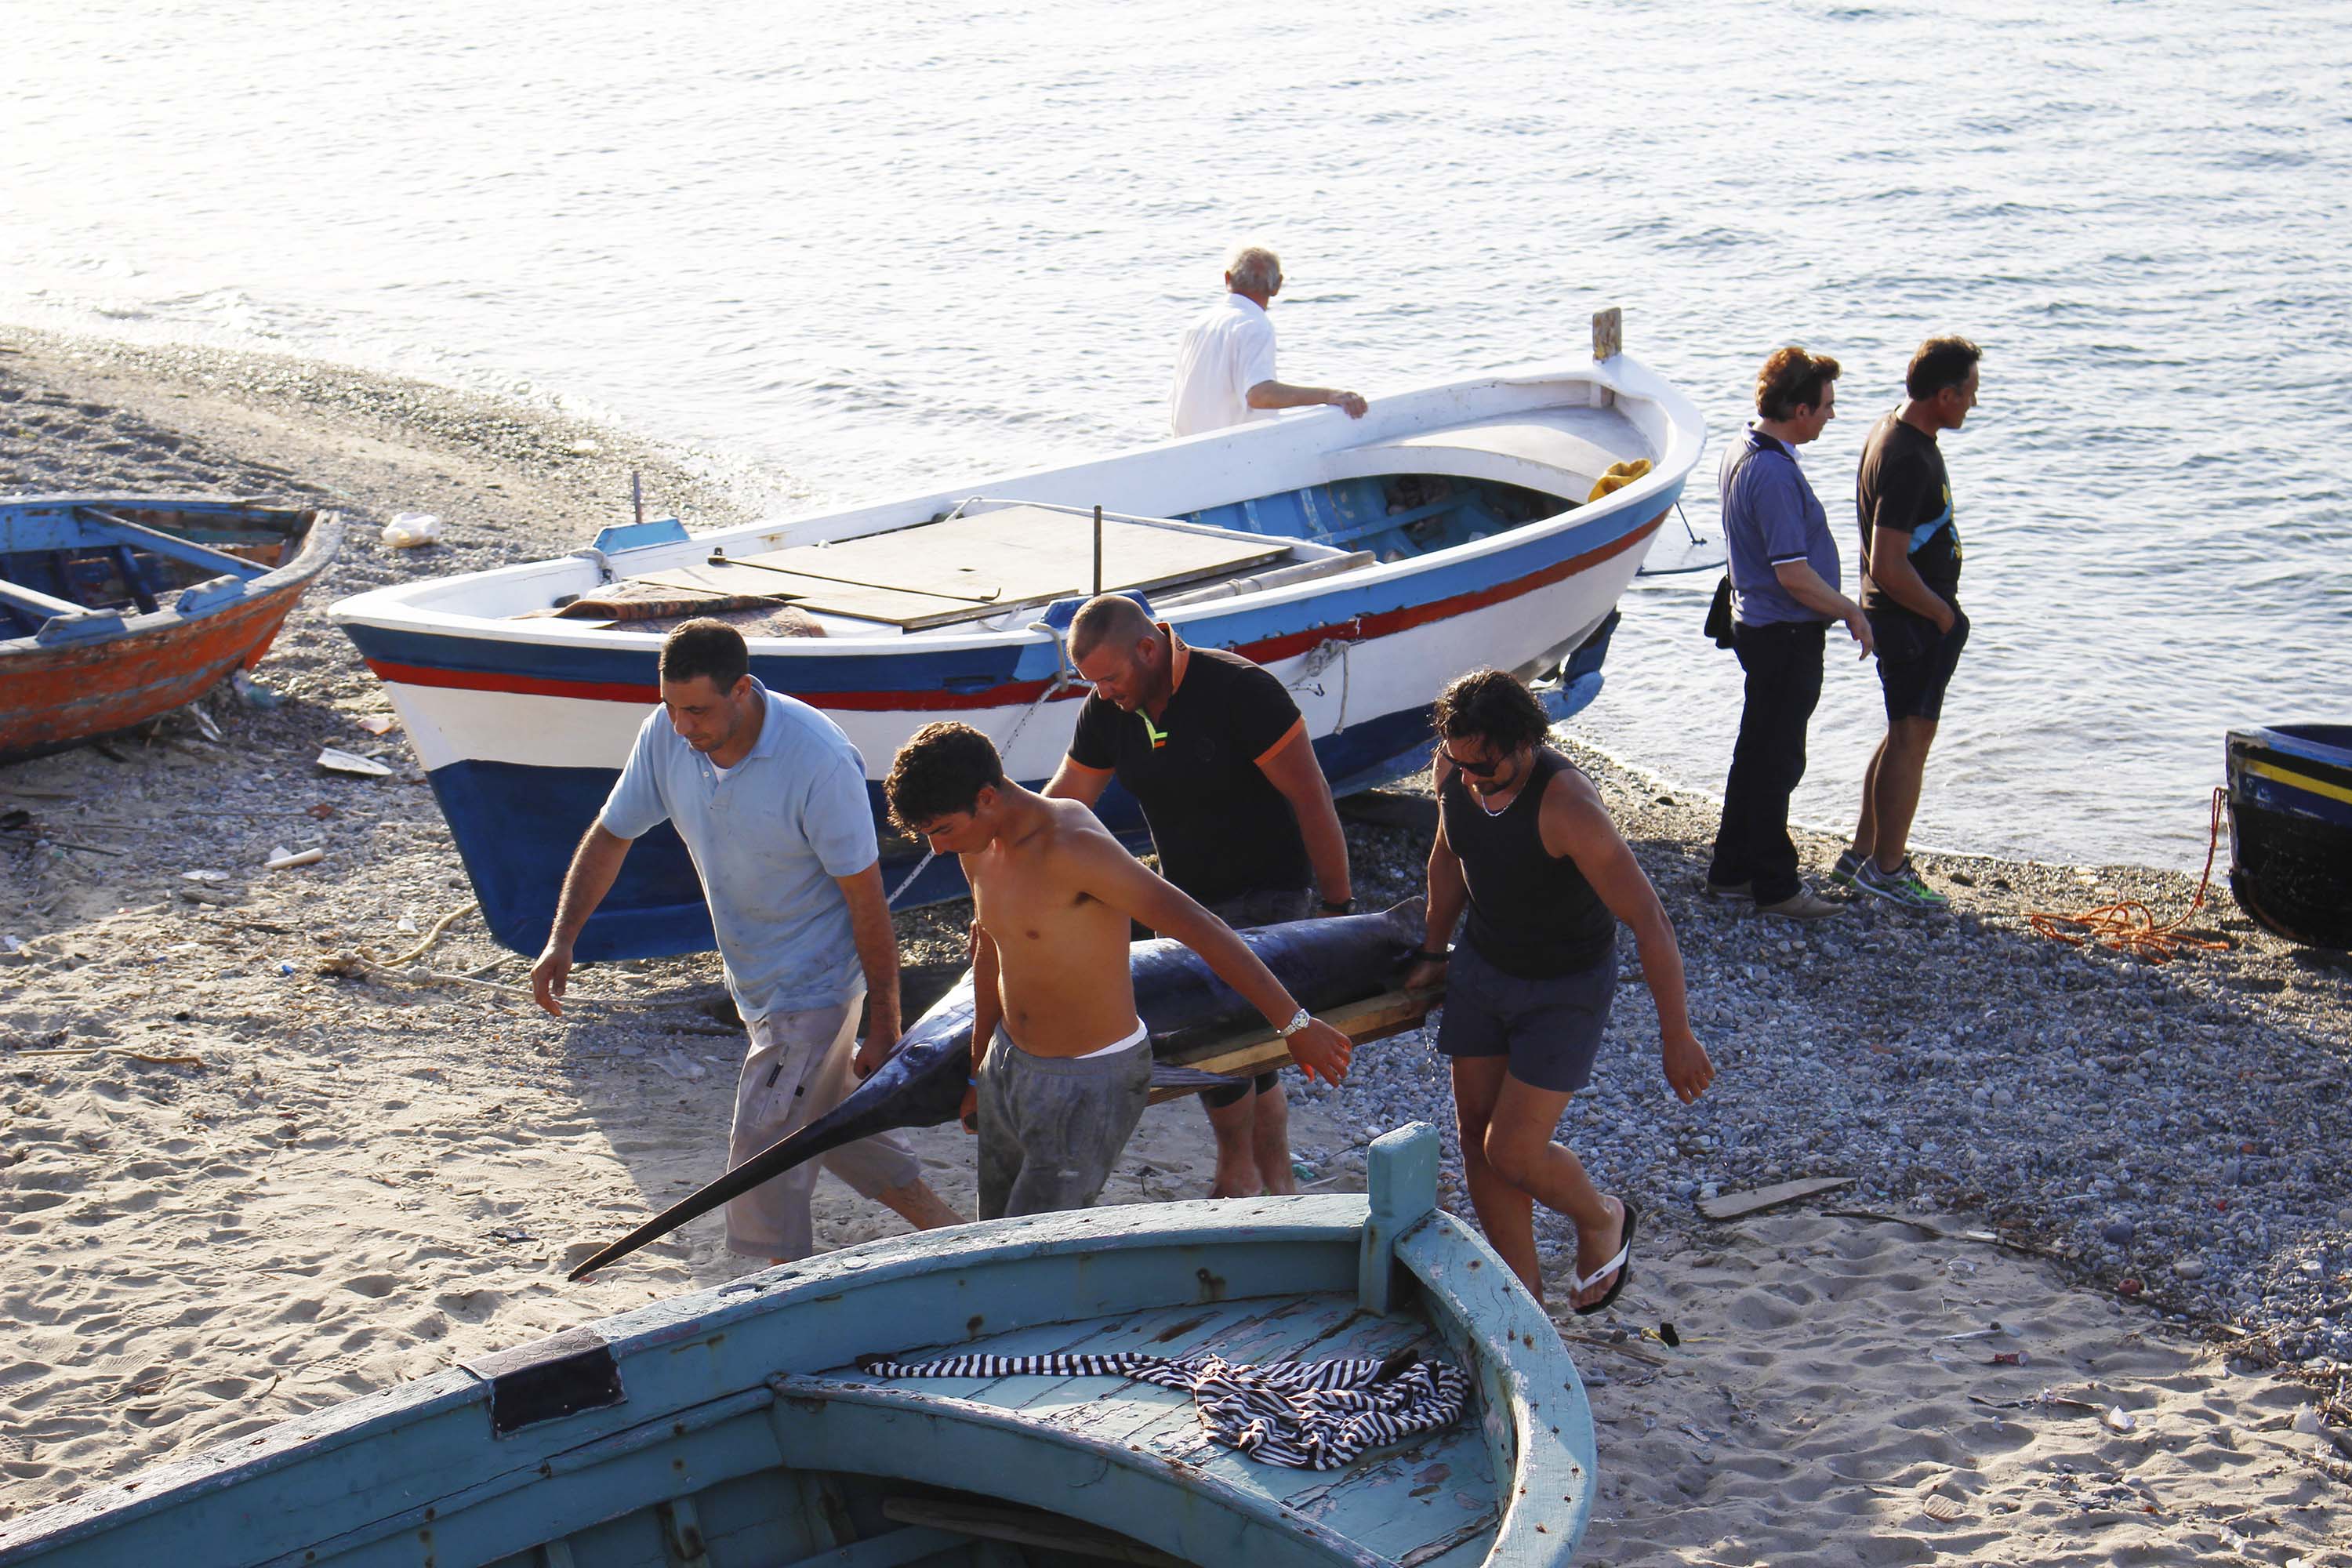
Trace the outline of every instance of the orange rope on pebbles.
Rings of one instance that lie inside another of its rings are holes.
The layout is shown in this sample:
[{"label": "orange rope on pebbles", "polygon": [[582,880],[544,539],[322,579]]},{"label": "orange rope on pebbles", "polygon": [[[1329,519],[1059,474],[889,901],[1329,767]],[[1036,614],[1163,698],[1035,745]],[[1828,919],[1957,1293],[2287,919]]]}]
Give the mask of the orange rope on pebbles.
[{"label": "orange rope on pebbles", "polygon": [[[2218,786],[2212,793],[2208,855],[2199,888],[2189,908],[2172,921],[2158,924],[2146,904],[2133,899],[2076,912],[2030,910],[2024,918],[2037,934],[2075,947],[2088,942],[2158,963],[2168,962],[2184,949],[2224,952],[2231,945],[2225,941],[2186,935],[2179,929],[2205,904],[2227,791]],[[2061,928],[2079,928],[2079,934]]]}]

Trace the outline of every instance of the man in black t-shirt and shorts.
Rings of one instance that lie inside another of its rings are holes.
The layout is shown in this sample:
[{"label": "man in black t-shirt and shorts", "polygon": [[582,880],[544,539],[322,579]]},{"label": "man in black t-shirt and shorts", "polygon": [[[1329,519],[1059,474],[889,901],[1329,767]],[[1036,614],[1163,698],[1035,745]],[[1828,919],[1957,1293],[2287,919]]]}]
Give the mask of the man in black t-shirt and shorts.
[{"label": "man in black t-shirt and shorts", "polygon": [[1959,429],[1978,399],[1979,348],[1964,337],[1937,337],[1922,343],[1907,366],[1906,403],[1876,422],[1866,441],[1857,477],[1857,505],[1862,542],[1863,605],[1872,623],[1889,727],[1866,770],[1859,821],[1852,847],[1840,857],[1831,880],[1920,913],[1948,910],[1948,897],[1922,880],[1909,864],[1907,841],[1945,693],[1969,636],[1969,623],[1956,601],[1962,552],[1938,432]]},{"label": "man in black t-shirt and shorts", "polygon": [[[1165,623],[1156,623],[1131,596],[1105,594],[1081,606],[1068,637],[1071,661],[1096,689],[1082,710],[1069,752],[1044,794],[1096,803],[1114,777],[1140,804],[1159,854],[1161,876],[1236,930],[1349,911],[1352,903],[1346,846],[1330,793],[1296,703],[1276,677],[1229,650],[1191,647]],[[1268,1071],[1250,1086],[1212,1090],[1202,1097],[1218,1143],[1213,1197],[1294,1193],[1285,1099],[1278,1074]]]}]

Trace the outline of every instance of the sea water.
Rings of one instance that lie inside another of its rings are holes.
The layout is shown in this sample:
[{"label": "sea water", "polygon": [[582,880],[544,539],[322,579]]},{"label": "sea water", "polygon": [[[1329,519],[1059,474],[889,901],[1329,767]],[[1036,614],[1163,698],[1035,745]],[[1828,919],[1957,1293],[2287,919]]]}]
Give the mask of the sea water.
[{"label": "sea water", "polygon": [[[1746,419],[1755,365],[1787,341],[1840,358],[1839,418],[1803,459],[1845,542],[1858,446],[1923,335],[1963,331],[1985,347],[1980,408],[1944,441],[1968,555],[1962,596],[1975,625],[1932,761],[1919,834],[1929,842],[2054,858],[2197,864],[2228,726],[2347,717],[2352,318],[2344,213],[2352,197],[2352,30],[2339,4],[1743,4],[1427,5],[1386,0],[850,6],[595,0],[216,5],[13,0],[0,120],[0,321],[274,350],[560,403],[691,449],[790,506],[830,503],[1129,446],[1164,434],[1170,352],[1185,319],[1214,297],[1223,248],[1254,237],[1282,251],[1281,373],[1373,395],[1502,363],[1581,358],[1592,309],[1622,306],[1628,346],[1699,403],[1712,437],[1685,510],[1711,533],[1715,456]],[[1637,584],[1582,734],[1687,786],[1718,789],[1739,707],[1737,666],[1699,637],[1708,578]],[[1798,815],[1843,827],[1882,718],[1874,677],[1834,645]]]}]

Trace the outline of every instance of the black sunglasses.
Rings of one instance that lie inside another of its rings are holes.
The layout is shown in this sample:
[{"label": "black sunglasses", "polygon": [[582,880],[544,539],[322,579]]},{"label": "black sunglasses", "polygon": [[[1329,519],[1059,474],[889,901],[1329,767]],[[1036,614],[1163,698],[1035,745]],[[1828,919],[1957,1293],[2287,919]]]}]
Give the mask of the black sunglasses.
[{"label": "black sunglasses", "polygon": [[1494,775],[1505,765],[1506,759],[1498,758],[1491,762],[1481,763],[1455,757],[1449,750],[1441,749],[1441,755],[1454,766],[1468,775],[1483,778]]}]

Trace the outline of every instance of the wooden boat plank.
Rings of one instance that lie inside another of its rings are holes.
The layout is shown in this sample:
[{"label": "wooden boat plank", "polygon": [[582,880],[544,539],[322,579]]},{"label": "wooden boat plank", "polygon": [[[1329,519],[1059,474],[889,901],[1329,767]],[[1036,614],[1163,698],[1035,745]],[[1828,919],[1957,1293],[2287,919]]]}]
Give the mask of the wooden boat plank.
[{"label": "wooden boat plank", "polygon": [[[1275,1303],[1260,1301],[1256,1312],[1226,1319],[1213,1318],[1172,1340],[1160,1352],[1174,1358],[1210,1349],[1236,1363],[1258,1363],[1290,1358],[1330,1334],[1345,1319],[1338,1308],[1343,1298],[1319,1294],[1290,1297]],[[1163,1401],[1125,1399],[1113,1388],[1109,1396],[1066,1407],[1055,1417],[1057,1429],[1121,1443],[1141,1442],[1153,1428],[1164,1426],[1169,1407]],[[1190,1417],[1190,1398],[1175,1394],[1187,1421]]]},{"label": "wooden boat plank", "polygon": [[1082,1432],[1041,1433],[1018,1414],[892,1387],[859,1387],[781,1375],[770,1381],[780,1396],[772,1413],[786,1463],[884,1476],[903,1474],[912,1455],[920,1455],[925,1474],[985,1476],[996,1495],[1122,1531],[1193,1563],[1264,1564],[1265,1568],[1344,1563],[1355,1568],[1391,1568],[1388,1562],[1320,1521],[1296,1515],[1258,1491],[1238,1489],[1192,1464]]},{"label": "wooden boat plank", "polygon": [[95,507],[84,506],[76,510],[95,534],[121,544],[132,545],[182,563],[243,578],[261,575],[268,569],[266,565],[227,553],[164,531],[140,524]]},{"label": "wooden boat plank", "polygon": [[[1118,1353],[1129,1351],[1180,1357],[1221,1336],[1242,1337],[1270,1314],[1289,1307],[1290,1300],[1254,1299],[1234,1303],[1194,1303],[1133,1316],[1106,1326],[1103,1320],[1049,1326],[1062,1333],[1028,1332],[998,1336],[940,1352],[1017,1355],[1058,1352]],[[1138,1428],[1156,1418],[1159,1405],[1191,1406],[1187,1396],[1154,1385],[1094,1375],[1062,1377],[1024,1377],[992,1380],[924,1379],[921,1385],[1000,1408],[1024,1411],[1039,1419],[1079,1425],[1113,1418],[1101,1408],[1127,1399],[1142,1400],[1146,1406],[1130,1423]]]},{"label": "wooden boat plank", "polygon": [[[631,579],[673,588],[786,598],[809,609],[919,629],[1087,592],[1093,582],[1092,520],[1037,508],[1015,508],[820,545],[796,546],[674,567]],[[1288,555],[1292,541],[1240,539],[1218,532],[1108,521],[1103,525],[1103,584],[1108,590],[1149,589],[1234,572]]]},{"label": "wooden boat plank", "polygon": [[79,616],[89,612],[89,606],[43,593],[0,578],[0,602],[10,604],[40,616]]},{"label": "wooden boat plank", "polygon": [[[1182,1456],[1236,1487],[1256,1489],[1296,1510],[1332,1521],[1348,1519],[1345,1534],[1390,1556],[1417,1548],[1460,1528],[1465,1515],[1495,1511],[1499,1493],[1491,1455],[1475,1421],[1365,1457],[1339,1471],[1294,1470],[1267,1466],[1207,1442],[1188,1403],[1170,1420],[1129,1434],[1127,1440]],[[1412,1347],[1430,1356],[1448,1353],[1423,1324],[1392,1318],[1357,1317],[1343,1336],[1263,1359],[1376,1356]],[[1360,1526],[1366,1518],[1389,1521],[1375,1538]],[[1433,1472],[1446,1479],[1442,1488],[1424,1479]],[[1414,1498],[1415,1488],[1432,1489]]]},{"label": "wooden boat plank", "polygon": [[[1342,1031],[1358,1045],[1383,1039],[1421,1026],[1431,1008],[1443,1003],[1443,987],[1424,992],[1394,991],[1319,1011],[1318,1016]],[[1168,1063],[1234,1077],[1249,1076],[1287,1067],[1292,1060],[1287,1042],[1271,1029],[1255,1027],[1246,1032],[1169,1055]],[[1200,1091],[1191,1089],[1164,1089],[1152,1092],[1153,1104]]]},{"label": "wooden boat plank", "polygon": [[[1004,605],[1085,591],[1093,578],[1094,523],[1089,516],[1041,507],[1015,505],[964,517],[837,542],[736,557],[776,567],[879,583],[929,594],[991,597]],[[1108,517],[1101,525],[1105,588],[1150,588],[1177,580],[1239,569],[1290,553],[1291,539],[1248,536],[1192,525],[1142,522]]]},{"label": "wooden boat plank", "polygon": [[694,563],[636,575],[628,581],[732,599],[759,598],[901,627],[918,626],[942,616],[957,616],[974,607],[959,602],[906,589],[885,587],[860,588],[767,570],[737,560],[713,563]]},{"label": "wooden boat plank", "polygon": [[[1238,1489],[1255,1491],[1289,1507],[1294,1496],[1328,1489],[1336,1480],[1332,1473],[1287,1469],[1250,1460],[1210,1442],[1200,1427],[1190,1397],[1171,1390],[1150,1390],[1151,1397],[1128,1391],[1131,1385],[1113,1384],[1092,1402],[1074,1403],[1040,1415],[1055,1428],[1144,1449],[1214,1471]],[[1362,1356],[1380,1357],[1417,1344],[1433,1352],[1437,1349],[1426,1326],[1412,1321],[1356,1314],[1351,1298],[1332,1296],[1316,1302],[1317,1311],[1272,1315],[1247,1334],[1227,1336],[1206,1345],[1237,1362],[1260,1364],[1283,1360]],[[1430,1438],[1438,1447],[1459,1447],[1454,1468],[1484,1468],[1483,1448],[1474,1430]],[[1482,1501],[1492,1502],[1495,1489],[1488,1485]]]},{"label": "wooden boat plank", "polygon": [[[1217,1313],[1217,1308],[1188,1304],[1102,1319],[1055,1322],[958,1343],[946,1343],[899,1353],[898,1360],[922,1361],[965,1354],[1015,1356],[1071,1353],[1111,1354],[1137,1351],[1165,1354],[1161,1337]],[[1104,1379],[1055,1376],[1024,1376],[1001,1378],[926,1378],[922,1383],[949,1395],[1017,1408],[1053,1403],[1055,1392],[1086,1385],[1087,1399],[1098,1393]],[[865,1374],[848,1367],[836,1373],[850,1381],[866,1381]]]}]

